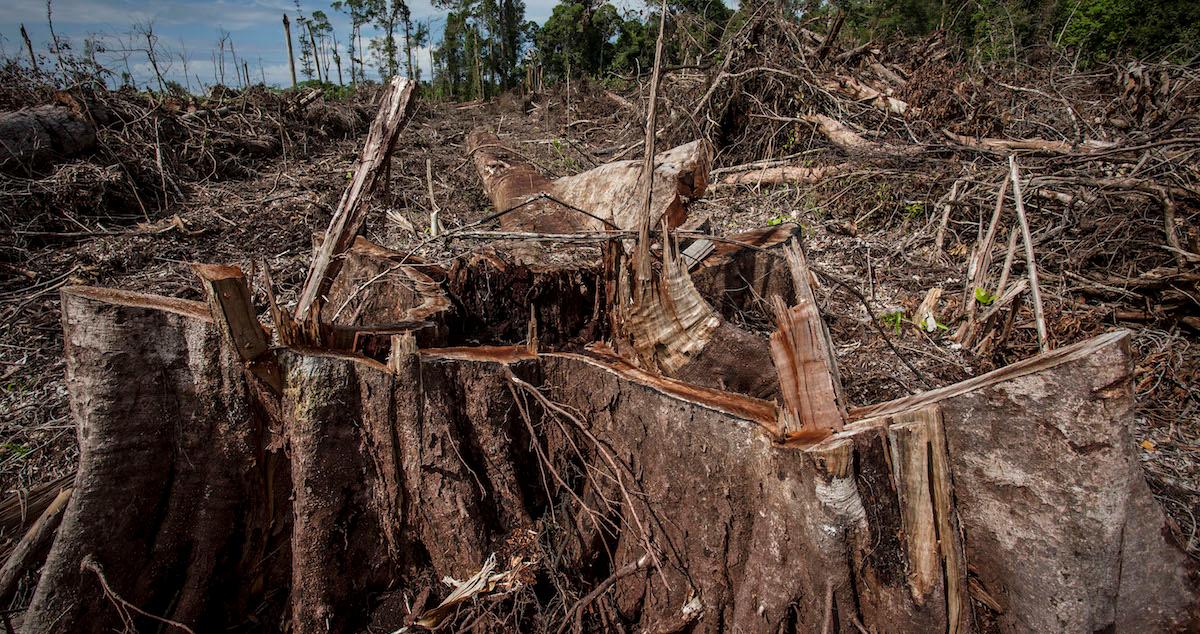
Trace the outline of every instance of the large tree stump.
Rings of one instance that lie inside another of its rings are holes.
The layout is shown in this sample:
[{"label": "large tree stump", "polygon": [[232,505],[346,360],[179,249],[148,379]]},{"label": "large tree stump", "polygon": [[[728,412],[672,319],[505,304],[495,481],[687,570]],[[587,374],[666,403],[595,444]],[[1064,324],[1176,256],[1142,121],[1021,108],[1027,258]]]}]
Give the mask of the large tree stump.
[{"label": "large tree stump", "polygon": [[[253,609],[253,587],[290,587],[288,604],[257,615],[267,623],[288,620],[295,632],[359,631],[367,625],[399,628],[407,616],[388,609],[392,593],[422,590],[429,574],[468,577],[512,536],[539,524],[553,508],[586,517],[585,503],[613,524],[556,534],[571,566],[623,570],[651,554],[657,561],[615,581],[611,602],[623,622],[640,630],[675,621],[686,604],[701,631],[858,630],[912,631],[1157,630],[1190,624],[1195,600],[1185,555],[1164,537],[1164,521],[1143,481],[1128,436],[1132,405],[1127,341],[1120,331],[925,395],[853,412],[858,421],[820,443],[778,442],[774,403],[660,377],[603,354],[531,353],[524,348],[450,348],[399,355],[386,365],[356,356],[300,351],[281,354],[283,389],[276,407],[250,407],[248,378],[200,304],[74,288],[64,293],[73,404],[86,433],[77,487],[26,621],[26,631],[55,631],[59,623],[119,622],[119,610],[83,561],[98,561],[114,594],[150,613],[198,628],[235,625]],[[268,516],[292,555],[270,560],[290,570],[291,583],[245,568],[271,539]],[[560,485],[547,474],[549,468],[588,475]],[[224,393],[220,415],[214,404],[176,400]],[[246,573],[259,583],[232,583]]]},{"label": "large tree stump", "polygon": [[861,425],[875,424],[904,412],[937,404],[944,422],[947,452],[975,598],[1000,607],[990,616],[1005,630],[1060,631],[1159,631],[1195,622],[1194,566],[1167,536],[1165,517],[1146,485],[1130,435],[1133,415],[1132,371],[1127,332],[1118,330],[940,390],[853,412],[871,419]]},{"label": "large tree stump", "polygon": [[103,585],[138,608],[204,629],[235,625],[253,610],[276,567],[288,564],[277,559],[265,560],[273,541],[286,538],[270,522],[287,516],[287,479],[275,479],[283,494],[276,495],[270,484],[273,460],[262,459],[267,436],[234,352],[224,342],[204,304],[140,294],[70,287],[62,292],[67,384],[79,432],[80,464],[72,495],[25,619],[26,631],[78,631],[117,628],[126,617],[148,628],[153,624],[106,595]]}]

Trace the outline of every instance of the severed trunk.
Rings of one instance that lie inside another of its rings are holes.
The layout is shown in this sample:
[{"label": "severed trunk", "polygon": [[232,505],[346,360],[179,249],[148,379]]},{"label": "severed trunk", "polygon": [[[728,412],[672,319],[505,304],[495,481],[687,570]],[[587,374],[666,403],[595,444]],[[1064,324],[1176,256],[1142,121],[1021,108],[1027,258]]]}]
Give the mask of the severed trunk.
[{"label": "severed trunk", "polygon": [[[82,560],[99,562],[112,593],[148,612],[202,630],[235,626],[257,609],[256,617],[303,633],[398,627],[423,615],[397,609],[430,575],[469,578],[493,552],[507,551],[514,560],[592,579],[587,569],[634,570],[614,582],[605,602],[627,627],[648,630],[677,619],[694,594],[693,616],[698,630],[893,631],[1159,630],[1189,624],[1195,599],[1186,556],[1164,537],[1165,519],[1148,492],[1128,439],[1133,405],[1127,336],[1119,331],[947,388],[850,413],[853,422],[824,440],[777,441],[775,403],[651,374],[602,352],[530,352],[527,347],[461,347],[396,350],[387,364],[354,355],[288,349],[279,355],[283,392],[261,388],[200,303],[72,288],[63,292],[72,402],[85,432],[80,476],[24,626],[28,632],[119,621],[120,609]],[[551,511],[577,517],[576,528],[549,534],[563,562],[544,562],[535,550],[506,547],[512,537],[546,522]],[[556,483],[550,472],[588,474]],[[657,563],[630,567],[649,555]]]},{"label": "severed trunk", "polygon": [[[500,216],[501,227],[507,231],[526,231],[556,233],[612,229],[629,230],[636,228],[642,214],[639,196],[642,162],[637,160],[619,161],[606,164],[580,174],[552,180],[542,175],[517,152],[490,133],[478,128],[468,138],[468,147],[489,198]],[[665,215],[671,228],[680,225],[686,217],[685,205],[688,200],[700,197],[706,189],[712,160],[711,148],[706,141],[699,140],[659,153],[655,158],[651,213],[653,224],[658,225]]]}]

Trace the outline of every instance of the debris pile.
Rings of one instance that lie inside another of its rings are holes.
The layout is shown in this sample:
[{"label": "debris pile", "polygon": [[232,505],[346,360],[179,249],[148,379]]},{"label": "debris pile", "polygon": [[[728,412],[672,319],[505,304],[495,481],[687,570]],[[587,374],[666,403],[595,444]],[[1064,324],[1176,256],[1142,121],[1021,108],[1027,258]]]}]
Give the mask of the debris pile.
[{"label": "debris pile", "polygon": [[[1056,82],[1023,79],[1024,68],[983,77],[956,64],[937,37],[885,47],[839,45],[837,23],[819,35],[764,8],[727,36],[718,67],[654,69],[648,95],[587,86],[486,103],[437,106],[414,117],[415,86],[397,78],[377,98],[378,113],[352,166],[329,159],[341,198],[314,221],[328,223],[301,273],[257,252],[145,281],[140,292],[61,284],[62,321],[67,393],[82,428],[78,474],[38,491],[0,578],[0,592],[17,597],[26,631],[98,627],[328,631],[518,630],[523,631],[1157,631],[1196,626],[1194,507],[1197,496],[1195,351],[1198,245],[1195,71],[1163,65],[1114,65],[1081,74],[1051,63]],[[138,125],[169,119],[190,132],[240,114],[220,107],[146,105]],[[189,237],[184,219],[147,214],[143,228]]]}]

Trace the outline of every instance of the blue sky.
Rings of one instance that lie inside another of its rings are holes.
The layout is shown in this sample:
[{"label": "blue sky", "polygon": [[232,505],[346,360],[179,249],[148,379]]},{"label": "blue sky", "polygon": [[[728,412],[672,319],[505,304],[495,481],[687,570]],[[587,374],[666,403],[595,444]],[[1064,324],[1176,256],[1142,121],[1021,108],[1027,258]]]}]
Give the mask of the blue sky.
[{"label": "blue sky", "polygon": [[[238,57],[247,61],[253,82],[265,77],[270,85],[290,84],[286,50],[281,23],[283,12],[295,20],[295,5],[287,0],[208,1],[198,0],[54,0],[51,5],[55,32],[81,52],[84,38],[99,37],[112,49],[120,48],[122,40],[128,40],[132,25],[151,23],[159,39],[156,49],[165,49],[168,61],[159,61],[165,76],[182,84],[213,83],[216,68],[212,54],[222,29],[230,34]],[[0,56],[27,58],[18,29],[23,22],[38,53],[47,53],[50,40],[46,2],[34,0],[0,0]],[[419,21],[433,20],[432,32],[435,40],[440,39],[444,13],[433,8],[429,0],[409,0],[414,18]],[[330,3],[301,0],[305,13],[321,8],[329,15],[341,42],[349,32],[349,18],[328,8]],[[139,86],[154,77],[144,53],[132,53],[128,55],[130,67]],[[525,0],[527,18],[541,23],[548,17],[556,0]],[[110,53],[101,60],[117,73],[125,69],[124,55]],[[423,77],[428,78],[429,55],[426,48],[416,56],[422,66]],[[349,81],[347,56],[343,55],[344,78]],[[188,60],[186,82],[182,57]],[[232,67],[227,63],[227,77],[232,74]],[[365,30],[364,39],[373,34]],[[377,77],[372,67],[367,71]]]}]

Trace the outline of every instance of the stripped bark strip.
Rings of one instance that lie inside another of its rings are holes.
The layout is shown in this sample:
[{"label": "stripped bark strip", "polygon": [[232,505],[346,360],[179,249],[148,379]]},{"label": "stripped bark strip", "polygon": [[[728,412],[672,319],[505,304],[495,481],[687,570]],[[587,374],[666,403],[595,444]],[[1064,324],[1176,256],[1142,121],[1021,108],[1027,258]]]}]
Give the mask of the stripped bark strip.
[{"label": "stripped bark strip", "polygon": [[319,311],[314,309],[328,288],[340,267],[337,257],[352,245],[365,222],[369,197],[384,181],[384,170],[402,128],[408,117],[415,84],[407,79],[395,76],[382,96],[379,112],[368,133],[363,150],[356,165],[352,182],[344,192],[327,230],[325,237],[314,258],[295,313],[296,321],[303,323],[315,319]]}]

